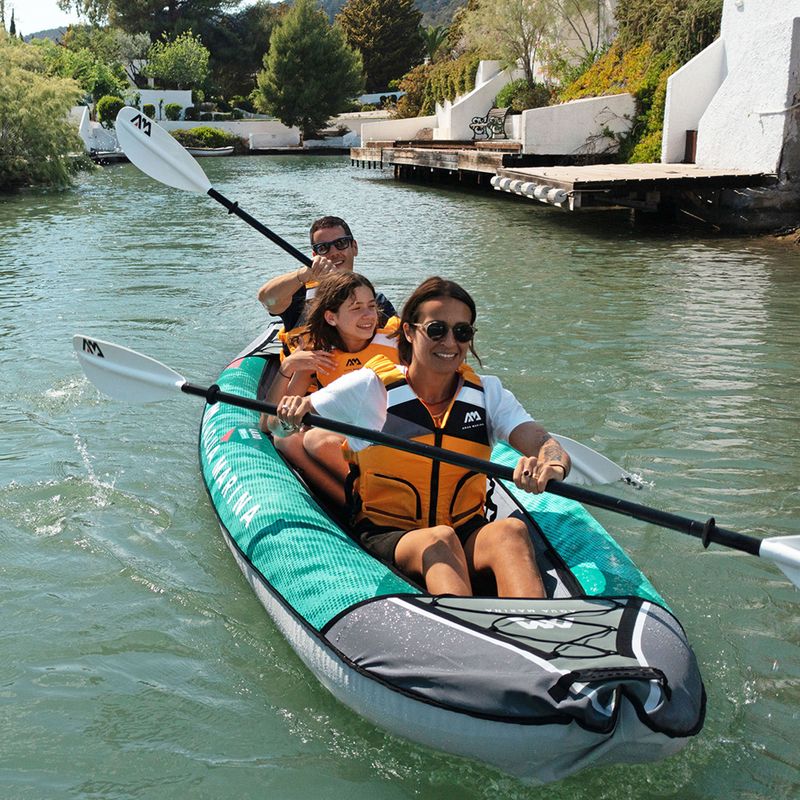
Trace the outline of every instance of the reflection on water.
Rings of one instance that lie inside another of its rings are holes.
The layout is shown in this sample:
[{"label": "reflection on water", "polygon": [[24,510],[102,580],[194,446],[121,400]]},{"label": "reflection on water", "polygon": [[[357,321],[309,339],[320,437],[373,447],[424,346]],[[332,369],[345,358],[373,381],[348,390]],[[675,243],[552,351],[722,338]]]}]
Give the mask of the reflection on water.
[{"label": "reflection on water", "polygon": [[[201,795],[306,797],[314,789],[357,797],[515,798],[543,796],[491,771],[394,740],[341,707],[312,679],[268,620],[224,548],[196,468],[196,434],[201,407],[186,397],[155,406],[131,407],[100,397],[82,376],[70,349],[74,332],[99,335],[151,354],[197,382],[212,381],[229,358],[257,333],[265,318],[254,292],[268,277],[294,266],[286,255],[207,197],[167,189],[125,164],[86,175],[72,193],[24,193],[0,200],[0,353],[6,400],[1,409],[0,494],[5,636],[0,668],[7,713],[0,796],[165,796],[164,789]],[[800,287],[798,251],[772,243],[632,228],[625,213],[577,217],[500,195],[395,183],[389,176],[351,169],[343,157],[225,158],[203,165],[215,187],[299,248],[305,248],[311,219],[332,212],[350,220],[361,250],[356,264],[399,306],[419,280],[433,273],[454,277],[475,295],[479,307],[477,347],[487,373],[498,374],[544,425],[589,444],[654,484],[631,499],[760,535],[798,533],[800,470],[798,466]],[[800,782],[796,737],[800,659],[797,594],[769,564],[625,518],[597,513],[674,607],[697,650],[710,696],[706,728],[683,753],[659,765],[594,769],[547,789],[549,798],[791,798]]]}]

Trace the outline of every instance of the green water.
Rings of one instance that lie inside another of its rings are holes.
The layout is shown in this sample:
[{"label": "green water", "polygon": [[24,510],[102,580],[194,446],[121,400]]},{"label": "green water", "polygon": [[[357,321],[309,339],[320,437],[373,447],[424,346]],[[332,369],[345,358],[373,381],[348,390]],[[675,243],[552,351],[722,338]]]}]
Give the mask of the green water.
[{"label": "green water", "polygon": [[[769,563],[717,547],[705,552],[694,539],[604,512],[596,514],[657,586],[680,618],[698,655],[709,694],[707,726],[679,755],[656,765],[596,768],[546,788],[530,788],[485,768],[394,739],[340,706],[310,675],[274,628],[224,547],[197,468],[196,438],[201,406],[189,397],[139,408],[101,397],[83,377],[70,348],[75,331],[106,338],[150,354],[197,383],[212,382],[227,360],[257,334],[266,319],[254,293],[267,278],[294,265],[278,249],[208,198],[167,189],[126,165],[98,171],[66,194],[28,193],[0,200],[0,362],[5,400],[0,411],[0,594],[3,617],[0,666],[0,798],[394,798],[599,800],[794,799],[800,796],[800,595]],[[706,237],[631,228],[624,213],[575,217],[507,197],[398,184],[381,172],[352,169],[345,158],[250,158],[203,161],[214,186],[302,249],[311,219],[328,212],[349,218],[361,246],[357,266],[399,305],[420,279],[435,272],[457,279],[473,292],[479,306],[477,346],[487,373],[498,374],[545,426],[589,444],[654,484],[630,499],[759,535],[800,533],[800,425],[800,251],[771,241]]]}]

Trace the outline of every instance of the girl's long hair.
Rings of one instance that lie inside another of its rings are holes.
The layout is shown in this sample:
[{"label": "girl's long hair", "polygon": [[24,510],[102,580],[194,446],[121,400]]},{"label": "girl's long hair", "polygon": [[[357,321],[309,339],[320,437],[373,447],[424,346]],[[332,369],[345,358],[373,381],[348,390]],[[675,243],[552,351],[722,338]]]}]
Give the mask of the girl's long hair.
[{"label": "girl's long hair", "polygon": [[[474,325],[477,313],[475,303],[470,294],[457,283],[437,276],[432,276],[423,281],[412,293],[404,305],[401,315],[401,322],[397,332],[399,357],[403,364],[410,365],[412,358],[412,346],[404,334],[404,323],[411,325],[419,321],[419,307],[427,301],[446,297],[453,298],[465,304],[470,310],[470,324]],[[479,363],[482,363],[473,346],[473,342],[470,342],[469,350]]]},{"label": "girl's long hair", "polygon": [[[323,278],[318,285],[309,309],[306,328],[309,335],[311,349],[331,351],[335,348],[345,352],[346,348],[337,329],[325,320],[326,311],[337,312],[344,302],[348,300],[359,287],[366,287],[375,298],[376,293],[372,283],[364,276],[354,272],[337,272]],[[380,312],[378,323],[380,325]]]}]

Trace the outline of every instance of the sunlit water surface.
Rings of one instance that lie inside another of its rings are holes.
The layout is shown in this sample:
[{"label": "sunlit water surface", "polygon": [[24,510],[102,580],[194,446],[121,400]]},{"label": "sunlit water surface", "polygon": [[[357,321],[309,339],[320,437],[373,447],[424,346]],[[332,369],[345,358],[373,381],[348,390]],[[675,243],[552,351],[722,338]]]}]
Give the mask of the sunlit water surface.
[{"label": "sunlit water surface", "polygon": [[[66,194],[28,192],[0,200],[0,354],[5,401],[0,412],[0,592],[3,614],[0,655],[0,798],[406,798],[595,800],[773,798],[795,800],[800,794],[800,596],[770,564],[720,548],[703,551],[697,540],[601,511],[598,516],[663,593],[685,626],[701,664],[709,696],[706,728],[678,756],[654,765],[595,768],[546,788],[530,788],[485,767],[432,752],[379,731],[333,700],[298,660],[264,613],[224,546],[199,475],[195,445],[201,407],[189,397],[138,408],[102,397],[84,378],[70,348],[75,331],[110,339],[152,355],[196,382],[212,382],[225,363],[265,324],[254,293],[264,280],[295,265],[276,247],[208,198],[166,188],[126,165],[95,172]],[[630,499],[759,535],[799,533],[800,253],[778,243],[631,228],[625,215],[568,216],[540,205],[498,196],[400,184],[377,171],[358,171],[345,158],[262,157],[203,161],[214,186],[297,246],[305,249],[310,220],[329,212],[350,219],[361,248],[357,266],[399,305],[421,278],[437,273],[460,280],[475,296],[480,310],[477,343],[485,372],[498,374],[543,424],[589,444],[654,484]]]}]

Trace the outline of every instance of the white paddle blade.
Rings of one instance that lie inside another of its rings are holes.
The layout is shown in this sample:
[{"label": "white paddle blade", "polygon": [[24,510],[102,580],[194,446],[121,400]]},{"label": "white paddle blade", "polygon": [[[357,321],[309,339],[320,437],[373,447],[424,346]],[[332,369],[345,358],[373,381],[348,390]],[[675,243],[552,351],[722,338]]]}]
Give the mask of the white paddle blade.
[{"label": "white paddle blade", "polygon": [[626,471],[606,457],[585,445],[570,438],[559,434],[551,434],[569,454],[572,464],[570,472],[565,481],[569,484],[582,485],[595,485],[622,481],[637,488],[642,488],[641,480],[636,476]]},{"label": "white paddle blade", "polygon": [[211,183],[198,163],[178,141],[156,123],[135,108],[123,107],[116,116],[116,130],[118,141],[129,160],[143,172],[156,180],[175,188],[206,194],[211,187]]},{"label": "white paddle blade", "polygon": [[165,365],[149,357],[122,346],[81,335],[74,335],[73,345],[82,368],[88,379],[102,392],[116,399],[137,403],[142,403],[166,399],[181,391],[181,387],[186,381],[181,375]]},{"label": "white paddle blade", "polygon": [[775,563],[796,587],[800,588],[800,535],[793,536],[772,537],[762,540],[759,550],[759,556]]}]

